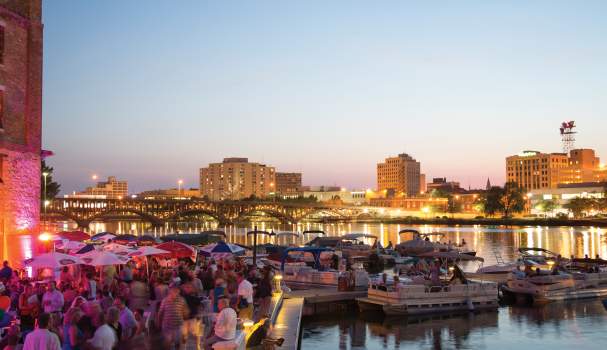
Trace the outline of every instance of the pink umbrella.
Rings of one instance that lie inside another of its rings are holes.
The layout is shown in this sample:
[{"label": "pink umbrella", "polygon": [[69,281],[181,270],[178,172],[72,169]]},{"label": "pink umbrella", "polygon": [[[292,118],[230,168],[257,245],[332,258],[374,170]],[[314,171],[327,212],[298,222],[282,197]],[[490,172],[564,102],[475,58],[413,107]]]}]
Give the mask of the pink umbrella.
[{"label": "pink umbrella", "polygon": [[131,259],[127,256],[120,256],[110,252],[106,251],[101,251],[93,250],[84,254],[80,255],[83,264],[94,266],[120,265],[126,263]]},{"label": "pink umbrella", "polygon": [[130,251],[128,254],[129,257],[144,256],[158,255],[170,253],[170,252],[166,250],[160,249],[150,246],[142,246],[135,250]]}]

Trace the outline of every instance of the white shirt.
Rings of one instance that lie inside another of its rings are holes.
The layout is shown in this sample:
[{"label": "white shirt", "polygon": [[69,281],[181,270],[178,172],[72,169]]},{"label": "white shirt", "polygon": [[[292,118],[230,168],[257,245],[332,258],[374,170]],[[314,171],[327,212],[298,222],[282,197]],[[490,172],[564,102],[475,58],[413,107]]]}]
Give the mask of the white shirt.
[{"label": "white shirt", "polygon": [[[62,311],[64,304],[64,299],[62,293],[57,290],[51,292],[49,291],[45,292],[43,296],[43,300],[44,312],[49,313]],[[46,301],[51,301],[47,306]]]},{"label": "white shirt", "polygon": [[89,343],[97,349],[102,350],[112,350],[118,341],[116,333],[108,324],[104,324],[96,330],[92,339],[88,340]]},{"label": "white shirt", "polygon": [[237,316],[236,312],[231,308],[227,307],[220,311],[217,317],[214,329],[216,335],[221,338],[225,340],[230,340],[234,339],[236,334]]},{"label": "white shirt", "polygon": [[46,329],[41,329],[39,328],[28,334],[25,339],[23,350],[61,350],[60,342],[58,336]]},{"label": "white shirt", "polygon": [[249,304],[253,304],[253,295],[254,293],[252,284],[247,280],[245,279],[244,278],[238,286],[238,296],[240,296],[246,299]]}]

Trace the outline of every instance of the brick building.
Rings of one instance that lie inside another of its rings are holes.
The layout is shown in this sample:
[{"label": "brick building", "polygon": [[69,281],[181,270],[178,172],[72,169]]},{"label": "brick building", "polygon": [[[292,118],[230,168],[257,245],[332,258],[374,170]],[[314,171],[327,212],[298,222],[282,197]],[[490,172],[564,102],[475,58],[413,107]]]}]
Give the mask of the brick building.
[{"label": "brick building", "polygon": [[35,242],[31,235],[39,232],[40,196],[40,187],[42,92],[43,33],[41,0],[0,0],[0,248],[0,255],[14,264],[20,264],[23,258],[28,258],[35,251],[33,246]]}]

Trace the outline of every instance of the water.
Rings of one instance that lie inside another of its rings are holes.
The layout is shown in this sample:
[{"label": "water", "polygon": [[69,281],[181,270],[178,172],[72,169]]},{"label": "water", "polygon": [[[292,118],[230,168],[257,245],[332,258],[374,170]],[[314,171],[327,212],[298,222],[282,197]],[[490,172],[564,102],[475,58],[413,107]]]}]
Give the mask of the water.
[{"label": "water", "polygon": [[431,318],[413,320],[364,316],[353,314],[342,318],[304,319],[301,349],[440,349],[533,349],[604,349],[607,344],[607,312],[599,300],[570,303],[555,303],[540,307],[502,307],[496,312],[491,312],[453,316],[435,316]]},{"label": "water", "polygon": [[[498,349],[531,348],[556,350],[561,349],[604,349],[607,345],[607,312],[599,300],[555,303],[540,307],[503,306],[496,312],[416,319],[373,317],[359,315],[354,309],[350,314],[331,317],[304,319],[301,349]],[[485,257],[485,265],[495,263],[494,251],[498,251],[507,262],[516,259],[518,247],[542,247],[568,257],[572,255],[581,257],[585,255],[607,257],[607,230],[593,227],[515,227],[493,226],[466,226],[450,227],[431,225],[364,224],[356,223],[281,225],[277,223],[253,223],[243,226],[218,227],[216,223],[180,223],[153,230],[145,223],[121,222],[93,223],[90,230],[94,232],[106,231],[160,236],[175,232],[195,232],[217,228],[225,230],[229,241],[248,245],[252,244],[252,237],[245,234],[256,225],[261,230],[278,232],[323,229],[330,237],[352,232],[363,232],[376,235],[383,245],[399,243],[412,237],[398,234],[401,229],[415,228],[424,233],[437,232],[445,233],[442,241],[460,242],[464,238],[469,248],[477,251],[477,256]],[[302,244],[315,236],[296,238],[286,237],[279,239],[281,244]],[[258,243],[275,242],[275,238],[260,236]],[[479,266],[463,266],[467,270],[475,269]]]}]

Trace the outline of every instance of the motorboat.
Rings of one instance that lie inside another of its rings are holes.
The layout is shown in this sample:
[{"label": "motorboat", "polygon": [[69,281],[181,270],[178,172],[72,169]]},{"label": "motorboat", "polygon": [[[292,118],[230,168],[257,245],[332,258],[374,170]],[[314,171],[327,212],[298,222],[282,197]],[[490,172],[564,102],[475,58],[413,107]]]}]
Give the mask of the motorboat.
[{"label": "motorboat", "polygon": [[607,272],[594,272],[590,273],[578,272],[569,272],[559,270],[555,272],[547,271],[543,271],[538,268],[533,274],[527,274],[521,271],[517,271],[510,274],[506,285],[502,286],[502,294],[506,297],[510,297],[518,301],[528,302],[540,304],[557,301],[605,297],[607,294]]},{"label": "motorboat", "polygon": [[[374,281],[369,284],[367,297],[356,299],[361,311],[380,311],[387,315],[416,315],[474,310],[495,310],[498,306],[498,285],[493,282],[468,280],[457,264],[450,265],[447,271],[452,271],[451,276],[447,275],[448,279],[432,282],[422,275],[401,277],[398,282],[385,283]],[[461,258],[464,254],[452,252],[429,252],[427,257],[437,259],[445,264],[454,257]],[[469,257],[473,259],[479,258]]]},{"label": "motorboat", "polygon": [[[285,283],[290,286],[303,287],[338,287],[340,278],[349,273],[352,280],[353,287],[358,289],[362,288],[366,288],[369,282],[368,274],[364,269],[356,268],[347,274],[345,271],[345,265],[343,269],[333,269],[322,263],[321,254],[329,253],[332,256],[333,250],[329,248],[313,247],[288,248],[284,251],[280,269],[282,273],[282,278]],[[288,257],[293,254],[298,255],[311,255],[314,262],[313,267],[308,264],[292,263],[287,262]]]}]

